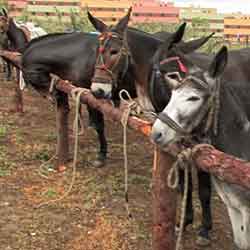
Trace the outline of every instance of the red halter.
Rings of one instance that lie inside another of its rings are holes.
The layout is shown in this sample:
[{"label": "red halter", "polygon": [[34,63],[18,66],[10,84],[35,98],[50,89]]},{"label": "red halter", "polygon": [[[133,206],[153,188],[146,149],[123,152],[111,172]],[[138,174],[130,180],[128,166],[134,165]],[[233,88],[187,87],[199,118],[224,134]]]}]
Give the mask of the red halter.
[{"label": "red halter", "polygon": [[177,57],[173,57],[167,58],[165,59],[160,62],[160,65],[164,65],[165,64],[173,61],[177,61],[180,71],[184,73],[188,73],[188,70],[186,66],[181,62],[180,58],[176,56]]}]

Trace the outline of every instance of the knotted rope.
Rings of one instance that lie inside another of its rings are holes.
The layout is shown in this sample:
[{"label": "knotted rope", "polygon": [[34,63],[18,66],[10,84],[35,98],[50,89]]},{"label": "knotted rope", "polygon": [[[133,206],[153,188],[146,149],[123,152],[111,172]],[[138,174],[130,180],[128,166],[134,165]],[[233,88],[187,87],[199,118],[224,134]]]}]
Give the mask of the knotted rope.
[{"label": "knotted rope", "polygon": [[169,188],[175,189],[178,187],[179,181],[179,172],[180,170],[184,170],[184,192],[181,206],[180,227],[180,228],[176,243],[176,250],[180,250],[183,233],[185,221],[186,209],[188,192],[189,172],[189,167],[191,166],[192,152],[191,148],[189,148],[182,151],[182,152],[178,154],[177,159],[170,170],[168,176],[167,181]]},{"label": "knotted rope", "polygon": [[[130,95],[127,90],[122,89],[119,93],[119,97],[121,101],[126,104],[126,108],[123,113],[121,121],[121,123],[123,127],[123,145],[124,165],[124,176],[125,188],[124,186],[125,192],[125,204],[128,215],[129,218],[133,217],[132,216],[129,209],[128,187],[128,165],[127,146],[127,131],[128,119],[131,113],[134,112],[137,114],[140,113],[140,107],[138,103],[132,99]],[[124,99],[123,94],[127,97],[128,100]]]},{"label": "knotted rope", "polygon": [[167,181],[169,187],[175,189],[178,187],[179,181],[179,171],[180,169],[184,170],[184,193],[182,201],[181,210],[180,224],[180,228],[178,236],[176,243],[176,250],[180,250],[183,233],[185,222],[186,209],[187,203],[188,189],[189,175],[189,171],[193,165],[194,164],[193,159],[193,155],[195,155],[197,151],[201,148],[205,146],[208,147],[213,148],[213,146],[208,144],[203,143],[205,144],[199,144],[190,146],[190,147],[183,150],[177,155],[177,159],[173,165],[170,171],[168,176]]},{"label": "knotted rope", "polygon": [[[45,166],[58,156],[58,149],[56,146],[56,152],[51,158],[40,165],[38,173],[41,176],[46,179],[50,179],[43,173],[46,172],[45,167]],[[49,89],[49,94],[52,95],[55,88],[56,84],[60,78],[56,75],[52,74],[50,74],[51,78]],[[56,113],[56,115],[58,111],[57,102],[55,106]],[[53,103],[54,103],[53,99],[51,98],[47,98]],[[20,71],[20,75],[21,73],[23,71]]]},{"label": "knotted rope", "polygon": [[62,200],[68,196],[72,189],[75,182],[76,176],[76,166],[77,162],[78,146],[78,135],[79,137],[78,128],[79,130],[78,124],[79,116],[80,98],[82,93],[87,92],[87,90],[81,88],[77,88],[72,90],[71,95],[76,104],[75,107],[75,118],[74,122],[75,130],[74,152],[73,163],[73,171],[71,180],[70,185],[66,192],[60,197],[56,199],[45,202],[38,205],[37,208],[57,202]]}]

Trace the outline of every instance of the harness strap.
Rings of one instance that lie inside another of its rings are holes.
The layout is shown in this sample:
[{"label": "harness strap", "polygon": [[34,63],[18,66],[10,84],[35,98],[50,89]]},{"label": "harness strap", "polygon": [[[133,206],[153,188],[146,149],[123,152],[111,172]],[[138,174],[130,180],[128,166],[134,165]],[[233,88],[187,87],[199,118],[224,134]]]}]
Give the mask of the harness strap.
[{"label": "harness strap", "polygon": [[170,127],[176,131],[180,134],[183,135],[187,135],[189,134],[188,131],[179,126],[175,121],[166,114],[162,112],[157,115],[155,115],[157,119],[161,120],[162,122],[166,124]]},{"label": "harness strap", "polygon": [[209,89],[208,85],[206,85],[203,81],[192,76],[190,76],[185,79],[184,80],[185,84],[188,84],[187,80],[192,79],[201,86],[205,88],[208,91],[210,91],[210,95],[206,103],[202,107],[197,115],[195,120],[193,120],[191,124],[185,129],[181,127],[171,118],[166,114],[162,112],[158,114],[154,114],[155,117],[160,120],[178,133],[183,137],[187,137],[202,121],[207,114],[207,117],[204,130],[204,134],[207,134],[210,129],[212,128],[215,135],[217,135],[218,131],[218,117],[220,102],[219,98],[220,90],[220,81],[218,78],[216,81],[216,86],[213,90]]},{"label": "harness strap", "polygon": [[173,57],[167,58],[165,59],[160,62],[160,65],[164,65],[165,64],[173,61],[177,61],[180,71],[184,73],[188,73],[188,70],[186,66],[181,62],[180,57],[176,56],[177,57]]},{"label": "harness strap", "polygon": [[[120,38],[119,34],[117,34],[113,32],[109,32],[105,34],[99,36],[100,45],[99,50],[98,48],[99,54],[97,59],[97,63],[99,63],[94,67],[97,69],[106,71],[111,76],[112,82],[114,79],[113,72],[115,68],[119,65],[120,60],[124,54],[126,57],[125,65],[127,66],[123,69],[122,78],[125,74],[128,68],[128,60],[129,52],[127,47],[123,44],[119,51],[118,57],[115,62],[109,70],[109,67],[105,63],[103,55],[105,51],[105,49],[109,41],[113,38]],[[107,38],[106,40],[104,39]]]}]

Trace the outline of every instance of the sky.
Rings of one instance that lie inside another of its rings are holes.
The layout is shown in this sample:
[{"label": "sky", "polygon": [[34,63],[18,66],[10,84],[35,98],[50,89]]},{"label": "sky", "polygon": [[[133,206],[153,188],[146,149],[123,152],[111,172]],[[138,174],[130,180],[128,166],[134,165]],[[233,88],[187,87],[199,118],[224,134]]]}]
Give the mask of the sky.
[{"label": "sky", "polygon": [[250,0],[171,0],[178,6],[186,6],[191,4],[196,6],[207,7],[215,7],[217,8],[219,12],[225,13],[234,12],[239,12],[239,11],[243,13],[250,14]]}]

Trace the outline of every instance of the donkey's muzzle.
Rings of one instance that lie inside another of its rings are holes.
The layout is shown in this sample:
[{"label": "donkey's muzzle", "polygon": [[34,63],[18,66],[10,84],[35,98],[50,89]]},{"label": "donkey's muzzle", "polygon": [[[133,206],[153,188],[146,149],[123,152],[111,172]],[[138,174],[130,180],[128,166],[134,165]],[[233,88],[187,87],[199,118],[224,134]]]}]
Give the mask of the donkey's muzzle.
[{"label": "donkey's muzzle", "polygon": [[91,87],[91,91],[93,95],[97,98],[103,98],[110,99],[112,95],[112,86],[111,84],[99,83],[94,83],[96,82],[92,83]]}]

